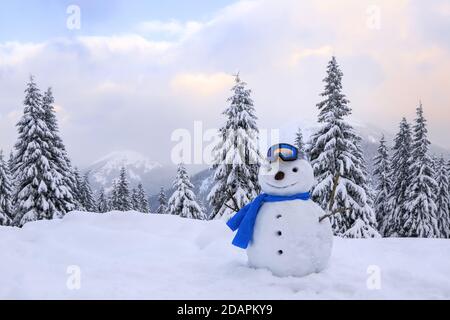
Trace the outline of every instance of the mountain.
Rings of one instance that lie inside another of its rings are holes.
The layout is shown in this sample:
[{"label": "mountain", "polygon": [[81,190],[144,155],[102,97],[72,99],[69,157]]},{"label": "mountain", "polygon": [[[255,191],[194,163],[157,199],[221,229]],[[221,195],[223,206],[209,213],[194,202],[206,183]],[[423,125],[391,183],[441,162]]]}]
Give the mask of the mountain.
[{"label": "mountain", "polygon": [[[91,185],[94,190],[98,190],[103,187],[107,192],[111,190],[113,181],[118,178],[122,166],[126,168],[131,187],[135,187],[138,183],[142,183],[149,197],[151,209],[156,209],[158,206],[157,196],[161,187],[165,187],[168,198],[172,192],[171,188],[173,180],[176,174],[176,165],[162,165],[158,162],[152,161],[145,156],[135,151],[127,150],[113,152],[99,159],[82,170],[89,173]],[[192,183],[196,186],[195,191],[199,196],[200,199],[206,198],[207,188],[204,182],[207,178],[209,174],[209,170],[204,170],[192,176]],[[204,167],[191,167],[187,170],[192,173],[204,169]],[[203,183],[203,190],[201,187]]]},{"label": "mountain", "polygon": [[91,183],[94,189],[98,189],[102,187],[106,190],[110,190],[113,180],[118,178],[121,167],[126,167],[131,186],[135,186],[139,183],[143,184],[147,192],[153,193],[159,190],[159,184],[166,181],[168,172],[160,163],[150,160],[138,152],[126,150],[128,151],[115,151],[103,157],[84,169],[85,172],[89,172]]}]

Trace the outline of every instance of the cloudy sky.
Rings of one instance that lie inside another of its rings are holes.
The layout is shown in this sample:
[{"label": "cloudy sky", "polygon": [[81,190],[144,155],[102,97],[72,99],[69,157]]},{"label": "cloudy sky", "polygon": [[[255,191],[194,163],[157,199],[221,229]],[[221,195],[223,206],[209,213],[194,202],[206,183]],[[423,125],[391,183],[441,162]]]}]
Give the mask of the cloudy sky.
[{"label": "cloudy sky", "polygon": [[[15,125],[22,112],[23,90],[30,74],[34,74],[41,89],[53,86],[62,135],[76,163],[84,165],[114,150],[133,149],[163,163],[170,160],[171,134],[177,128],[193,129],[195,120],[202,120],[204,128],[216,128],[224,122],[222,115],[233,79],[232,74],[238,71],[252,90],[260,126],[264,128],[282,128],[291,121],[305,122],[315,118],[326,64],[331,55],[335,54],[344,71],[344,89],[351,102],[355,121],[370,123],[382,129],[394,132],[402,116],[413,119],[416,105],[422,100],[429,123],[430,138],[435,143],[450,149],[450,3],[445,0],[383,0],[245,1],[171,0],[167,1],[119,0],[0,0],[0,147],[9,150],[16,139]],[[67,28],[73,17],[69,5],[78,5],[81,14],[80,29]]]}]

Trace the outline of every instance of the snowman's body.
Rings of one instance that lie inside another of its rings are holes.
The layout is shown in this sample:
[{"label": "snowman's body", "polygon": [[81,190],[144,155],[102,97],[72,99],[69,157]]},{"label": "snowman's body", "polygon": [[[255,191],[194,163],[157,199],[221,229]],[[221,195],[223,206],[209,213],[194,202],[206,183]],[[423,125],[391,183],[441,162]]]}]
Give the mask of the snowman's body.
[{"label": "snowman's body", "polygon": [[[257,216],[253,232],[253,237],[247,249],[249,265],[258,268],[266,268],[272,271],[276,276],[303,276],[308,274],[322,271],[327,265],[331,253],[333,236],[328,218],[319,223],[319,218],[326,214],[321,208],[311,200],[290,200],[292,201],[268,202],[263,204]],[[278,162],[268,167],[261,169],[259,180],[263,191],[269,194],[287,196],[299,193],[308,192],[314,183],[314,178],[310,164],[303,159],[290,162]],[[284,174],[282,179],[275,179],[276,175],[280,175],[280,171]]]}]

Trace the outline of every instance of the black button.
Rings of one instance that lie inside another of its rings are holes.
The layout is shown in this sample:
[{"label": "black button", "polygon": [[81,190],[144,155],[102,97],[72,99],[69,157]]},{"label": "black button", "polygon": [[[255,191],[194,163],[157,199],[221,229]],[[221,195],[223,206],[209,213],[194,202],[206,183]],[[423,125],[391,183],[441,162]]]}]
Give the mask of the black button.
[{"label": "black button", "polygon": [[278,250],[278,254],[281,255],[283,254],[283,250]]},{"label": "black button", "polygon": [[275,217],[278,219],[279,219],[283,216],[280,214]]},{"label": "black button", "polygon": [[277,235],[280,236],[282,235],[282,232],[281,231],[277,231]]}]

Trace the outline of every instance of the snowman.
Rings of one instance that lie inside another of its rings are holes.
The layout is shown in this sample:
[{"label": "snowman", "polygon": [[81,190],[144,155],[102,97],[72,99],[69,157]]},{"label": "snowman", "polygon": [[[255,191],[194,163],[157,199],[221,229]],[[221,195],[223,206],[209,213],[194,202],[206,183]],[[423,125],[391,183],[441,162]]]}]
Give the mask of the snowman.
[{"label": "snowman", "polygon": [[276,144],[269,149],[267,155],[268,164],[262,166],[259,175],[259,182],[263,192],[228,221],[227,225],[237,233],[233,241],[234,245],[247,250],[248,262],[251,267],[269,269],[275,276],[303,276],[321,271],[327,266],[331,253],[333,237],[330,223],[328,219],[319,219],[326,214],[319,206],[310,199],[310,191],[315,182],[312,167],[303,154],[294,146],[287,144]]}]

